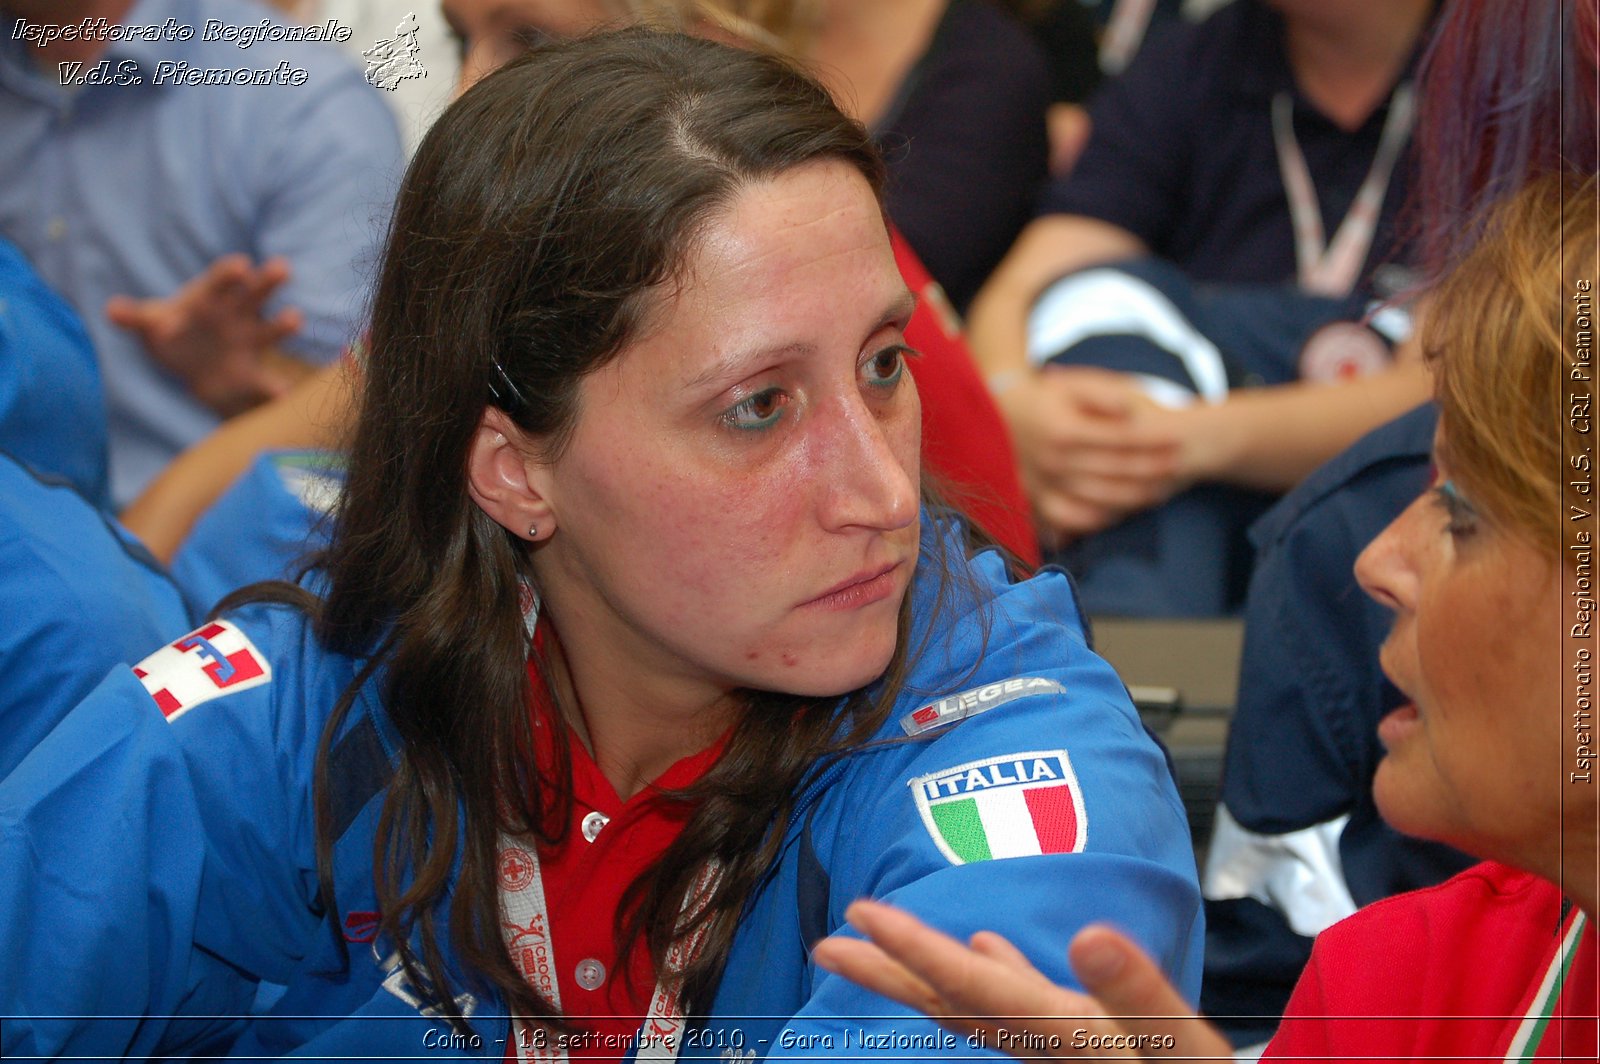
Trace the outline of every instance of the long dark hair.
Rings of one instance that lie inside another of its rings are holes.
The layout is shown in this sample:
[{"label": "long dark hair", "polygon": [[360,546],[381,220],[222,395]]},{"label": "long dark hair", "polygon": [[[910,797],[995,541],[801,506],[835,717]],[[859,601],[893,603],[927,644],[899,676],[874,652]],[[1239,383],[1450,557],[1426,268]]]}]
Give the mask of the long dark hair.
[{"label": "long dark hair", "polygon": [[[375,294],[361,412],[350,455],[347,488],[323,564],[327,591],[315,627],[326,646],[368,660],[360,681],[380,674],[385,707],[404,745],[380,815],[374,862],[382,934],[394,944],[409,976],[444,1014],[461,1023],[435,917],[448,894],[450,942],[467,981],[497,992],[521,1015],[559,1024],[559,1015],[520,976],[501,937],[495,854],[501,832],[551,840],[549,810],[571,795],[534,772],[527,637],[518,604],[520,585],[532,580],[524,543],[481,512],[465,491],[468,449],[485,406],[497,406],[556,456],[571,432],[579,381],[624,350],[662,286],[673,282],[705,219],[746,185],[819,158],[844,161],[880,190],[883,168],[864,129],[841,113],[818,84],[779,58],[645,30],[627,30],[544,47],[483,80],[441,116],[420,146],[401,190]],[[659,972],[669,943],[682,933],[681,900],[708,859],[724,868],[718,887],[694,916],[707,945],[682,975],[686,1009],[708,1006],[742,905],[772,868],[800,782],[820,762],[863,743],[880,727],[906,675],[908,610],[903,609],[896,657],[872,692],[819,701],[755,692],[715,767],[680,799],[693,810],[680,837],[629,893],[631,933],[645,936]],[[333,904],[326,751],[357,696],[352,684],[325,731],[317,775],[318,856],[325,898]]]}]

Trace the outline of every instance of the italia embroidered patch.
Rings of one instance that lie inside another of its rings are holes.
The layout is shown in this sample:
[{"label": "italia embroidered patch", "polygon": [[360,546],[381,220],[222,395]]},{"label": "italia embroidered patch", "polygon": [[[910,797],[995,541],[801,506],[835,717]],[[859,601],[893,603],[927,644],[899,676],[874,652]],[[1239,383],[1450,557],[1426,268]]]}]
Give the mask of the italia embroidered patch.
[{"label": "italia embroidered patch", "polygon": [[1065,749],[1014,753],[970,762],[912,779],[909,784],[922,819],[937,847],[954,864],[1084,850],[1088,826],[1080,787]]},{"label": "italia embroidered patch", "polygon": [[950,695],[923,706],[902,718],[899,723],[907,736],[914,736],[967,718],[1017,699],[1040,694],[1065,693],[1065,688],[1056,681],[1035,677],[1017,677],[970,689]]},{"label": "italia embroidered patch", "polygon": [[134,672],[169,721],[211,699],[249,689],[271,682],[271,666],[238,627],[227,621],[215,621],[160,649],[134,667]]}]

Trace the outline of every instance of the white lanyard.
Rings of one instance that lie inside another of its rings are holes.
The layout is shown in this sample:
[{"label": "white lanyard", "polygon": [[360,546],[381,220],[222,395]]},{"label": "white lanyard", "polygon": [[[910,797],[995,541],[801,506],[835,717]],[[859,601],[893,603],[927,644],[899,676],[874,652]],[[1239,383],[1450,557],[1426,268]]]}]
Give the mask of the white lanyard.
[{"label": "white lanyard", "polygon": [[[516,967],[530,986],[557,1010],[562,1012],[548,906],[542,880],[542,870],[536,849],[501,835],[498,865],[503,935]],[[678,1057],[685,1025],[681,1004],[681,982],[672,975],[684,970],[703,947],[706,925],[700,924],[693,933],[672,943],[666,955],[663,976],[657,983],[637,1038],[636,1060],[669,1064]],[[512,1035],[518,1062],[567,1062],[566,1046],[543,1031],[532,1030],[523,1018],[512,1016]],[[720,876],[720,867],[713,862],[701,872],[684,901],[682,912],[689,912],[708,896]]]},{"label": "white lanyard", "polygon": [[1101,70],[1108,75],[1115,75],[1125,69],[1139,49],[1147,32],[1156,7],[1156,0],[1116,0],[1106,24],[1098,57]]},{"label": "white lanyard", "polygon": [[[514,963],[524,978],[558,1013],[562,1012],[547,900],[542,883],[542,870],[536,849],[504,835],[499,839],[498,870],[502,930]],[[703,947],[706,925],[700,924],[691,935],[673,942],[666,953],[664,975],[657,983],[637,1039],[636,1061],[670,1064],[680,1052],[684,1022],[680,1001],[681,983],[670,975],[683,971]],[[512,1016],[512,1037],[518,1061],[565,1062],[569,1057],[564,1045],[527,1025],[523,1018]],[[713,861],[702,870],[684,901],[681,912],[689,912],[709,895],[720,877],[720,866]],[[531,583],[519,579],[520,605],[529,642],[534,641],[541,601]]]},{"label": "white lanyard", "polygon": [[1568,931],[1557,949],[1525,1016],[1514,1035],[1504,1060],[1508,1062],[1525,1062],[1534,1059],[1549,1022],[1554,1014],[1586,920],[1585,914],[1580,910],[1576,914]]},{"label": "white lanyard", "polygon": [[1331,244],[1326,242],[1321,212],[1310,172],[1293,130],[1293,99],[1289,92],[1279,92],[1272,101],[1272,125],[1281,174],[1290,206],[1300,287],[1309,292],[1336,297],[1347,295],[1353,288],[1372,245],[1379,216],[1395,166],[1411,132],[1415,111],[1413,90],[1409,83],[1398,86],[1391,97],[1388,115],[1373,162]]}]

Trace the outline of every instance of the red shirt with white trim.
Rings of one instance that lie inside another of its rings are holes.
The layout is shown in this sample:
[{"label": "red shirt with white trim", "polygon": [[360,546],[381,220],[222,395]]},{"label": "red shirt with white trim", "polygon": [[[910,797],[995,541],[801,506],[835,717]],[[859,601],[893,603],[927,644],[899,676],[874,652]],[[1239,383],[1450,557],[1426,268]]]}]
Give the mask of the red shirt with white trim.
[{"label": "red shirt with white trim", "polygon": [[[540,846],[538,853],[549,914],[551,947],[563,1011],[574,1031],[562,1040],[573,1059],[620,1060],[628,1053],[649,1008],[657,977],[642,936],[625,957],[619,957],[615,931],[624,892],[678,837],[692,812],[681,804],[664,801],[659,792],[687,787],[710,769],[722,751],[726,736],[707,749],[680,760],[627,801],[621,799],[570,725],[557,717],[544,694],[543,682],[530,662],[529,670],[535,696],[532,709],[537,763],[547,779],[555,760],[555,728],[564,729],[571,759],[573,800],[565,838],[555,846]],[[514,1037],[505,1059],[516,1060]]]},{"label": "red shirt with white trim", "polygon": [[[1600,962],[1594,926],[1564,900],[1556,885],[1525,872],[1490,862],[1472,867],[1440,885],[1380,900],[1322,932],[1286,1010],[1284,1021],[1262,1058],[1346,1060],[1505,1059],[1520,1036],[1533,1058],[1597,1059],[1596,1015],[1600,1015]],[[1565,949],[1569,959],[1557,994],[1551,976]]]}]

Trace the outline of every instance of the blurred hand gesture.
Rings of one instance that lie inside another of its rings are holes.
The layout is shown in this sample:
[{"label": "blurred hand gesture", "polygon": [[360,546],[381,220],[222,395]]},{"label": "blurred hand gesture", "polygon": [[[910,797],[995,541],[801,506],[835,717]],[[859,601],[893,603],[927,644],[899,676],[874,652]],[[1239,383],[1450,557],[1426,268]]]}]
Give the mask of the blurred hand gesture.
[{"label": "blurred hand gesture", "polygon": [[987,1046],[1036,1060],[1110,1056],[1128,1059],[1233,1059],[1230,1045],[1217,1030],[1193,1012],[1152,961],[1128,938],[1105,926],[1090,926],[1079,933],[1069,947],[1069,961],[1088,994],[1058,987],[1036,969],[1008,940],[991,932],[978,932],[967,946],[893,907],[859,900],[846,909],[846,918],[867,940],[837,934],[818,943],[812,956],[819,966],[920,1011],[956,1033],[981,1036]]},{"label": "blurred hand gesture", "polygon": [[303,327],[302,314],[289,307],[268,318],[262,312],[267,299],[289,278],[289,263],[278,257],[256,266],[242,253],[221,257],[169,297],[142,300],[120,295],[109,299],[104,311],[111,322],[138,335],[151,359],[181,380],[198,400],[225,418],[282,394],[311,371],[310,366],[280,351],[279,344]]}]

